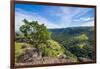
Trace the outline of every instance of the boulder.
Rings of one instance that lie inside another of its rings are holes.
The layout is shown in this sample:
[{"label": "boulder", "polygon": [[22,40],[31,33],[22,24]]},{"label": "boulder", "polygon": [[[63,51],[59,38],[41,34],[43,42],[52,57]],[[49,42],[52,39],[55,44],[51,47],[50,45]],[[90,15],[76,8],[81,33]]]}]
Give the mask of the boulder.
[{"label": "boulder", "polygon": [[80,57],[77,59],[81,62],[91,62],[94,61],[88,58],[82,57]]},{"label": "boulder", "polygon": [[18,62],[28,62],[35,61],[35,59],[40,59],[42,54],[38,49],[34,48],[29,48],[25,49],[23,53],[18,57]]}]

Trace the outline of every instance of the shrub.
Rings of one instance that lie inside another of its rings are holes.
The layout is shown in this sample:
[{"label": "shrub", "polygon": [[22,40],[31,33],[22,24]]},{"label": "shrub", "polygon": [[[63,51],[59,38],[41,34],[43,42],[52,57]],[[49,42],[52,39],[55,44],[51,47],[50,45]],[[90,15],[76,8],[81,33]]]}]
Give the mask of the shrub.
[{"label": "shrub", "polygon": [[58,56],[64,54],[65,51],[63,47],[60,46],[60,44],[53,40],[47,40],[46,44],[42,43],[39,45],[39,48],[42,50],[43,54],[43,55],[53,57],[60,57]]}]

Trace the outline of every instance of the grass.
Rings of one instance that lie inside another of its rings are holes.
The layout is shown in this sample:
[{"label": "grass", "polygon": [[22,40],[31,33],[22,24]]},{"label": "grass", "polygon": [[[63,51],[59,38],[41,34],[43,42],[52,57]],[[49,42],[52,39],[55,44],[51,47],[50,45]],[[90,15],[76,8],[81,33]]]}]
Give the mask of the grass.
[{"label": "grass", "polygon": [[17,61],[17,57],[21,55],[23,53],[24,49],[22,49],[22,46],[25,44],[26,46],[30,46],[31,48],[32,45],[26,43],[23,43],[15,42],[15,61]]}]

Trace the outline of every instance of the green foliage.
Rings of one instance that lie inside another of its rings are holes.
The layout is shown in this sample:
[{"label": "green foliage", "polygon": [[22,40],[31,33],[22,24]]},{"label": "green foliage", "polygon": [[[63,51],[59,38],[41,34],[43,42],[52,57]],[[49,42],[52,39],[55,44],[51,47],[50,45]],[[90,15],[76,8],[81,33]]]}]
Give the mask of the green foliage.
[{"label": "green foliage", "polygon": [[53,29],[49,30],[52,32],[52,35],[51,35],[53,39],[61,44],[68,50],[73,54],[78,57],[83,57],[93,59],[94,57],[93,58],[94,53],[93,55],[94,51],[93,52],[94,45],[93,47],[94,43],[93,35],[94,37],[93,33],[94,35],[93,31],[93,27],[74,27],[76,28],[73,27],[71,28],[67,28],[57,29]]},{"label": "green foliage", "polygon": [[[82,27],[71,28],[55,29],[48,30],[44,24],[39,24],[38,21],[33,21],[29,22],[25,19],[23,20],[24,24],[22,26],[21,25],[19,29],[21,32],[21,34],[20,34],[16,32],[16,40],[15,47],[16,45],[15,55],[16,53],[15,58],[16,58],[22,53],[24,49],[21,49],[21,48],[23,44],[24,43],[18,43],[18,41],[16,41],[22,39],[26,44],[30,44],[26,46],[31,46],[31,45],[36,48],[40,50],[41,50],[43,56],[55,57],[58,58],[63,55],[66,55],[66,58],[73,60],[73,62],[77,62],[79,60],[76,58],[80,57],[84,57],[88,58],[93,59],[93,54],[94,56],[93,51],[94,53],[93,48],[94,48],[93,45],[93,31],[92,27],[84,27],[80,28]],[[14,60],[18,61],[16,59]],[[19,42],[21,42],[20,40]]]},{"label": "green foliage", "polygon": [[32,45],[24,43],[21,43],[15,42],[15,62],[17,62],[17,58],[23,53],[24,49],[22,49],[22,46],[25,45],[31,47],[32,47]]},{"label": "green foliage", "polygon": [[78,61],[76,56],[67,50],[57,42],[53,40],[48,40],[46,44],[40,44],[39,48],[40,46],[41,49],[44,57],[45,56],[54,57],[58,58],[63,55],[65,55],[67,59],[71,59],[73,62],[77,62]]},{"label": "green foliage", "polygon": [[60,57],[59,56],[64,54],[65,51],[64,48],[59,45],[60,44],[53,40],[47,40],[47,41],[44,45],[43,43],[39,45],[39,46],[42,51],[44,56],[56,57]]},{"label": "green foliage", "polygon": [[23,24],[20,28],[20,31],[23,33],[25,38],[29,40],[28,41],[32,44],[34,45],[32,46],[38,47],[38,44],[43,43],[45,43],[49,38],[50,40],[50,37],[51,33],[49,32],[48,31],[46,27],[46,25],[45,27],[43,23],[42,25],[38,24],[38,22],[36,21],[28,22],[25,18],[24,20],[24,26]]},{"label": "green foliage", "polygon": [[[87,43],[88,37],[84,34],[82,34],[78,36],[75,36],[71,42],[70,44],[69,42],[69,48],[68,46],[69,51],[70,51],[78,57],[86,57],[88,52],[86,53],[84,49],[84,47],[88,46],[87,45]],[[85,52],[85,53],[84,54],[84,52]]]},{"label": "green foliage", "polygon": [[75,39],[82,42],[83,41],[84,41],[88,40],[88,36],[87,38],[86,34],[81,34],[83,35],[77,36],[76,35]]},{"label": "green foliage", "polygon": [[66,50],[66,53],[65,53],[67,57],[68,58],[72,60],[74,61],[72,62],[77,62],[78,61],[77,56],[71,53],[70,51]]}]

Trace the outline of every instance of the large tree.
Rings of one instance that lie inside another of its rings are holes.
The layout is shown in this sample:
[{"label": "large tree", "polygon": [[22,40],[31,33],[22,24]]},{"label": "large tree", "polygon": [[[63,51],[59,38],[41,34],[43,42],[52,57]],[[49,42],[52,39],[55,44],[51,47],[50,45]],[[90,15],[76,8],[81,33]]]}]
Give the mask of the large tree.
[{"label": "large tree", "polygon": [[32,21],[30,22],[25,19],[23,20],[24,24],[20,27],[20,31],[24,34],[25,39],[29,41],[28,42],[32,44],[36,47],[39,47],[37,46],[41,43],[45,43],[49,38],[50,40],[50,32],[48,32],[48,30],[45,25],[44,27],[44,24],[39,24],[38,21]]}]

